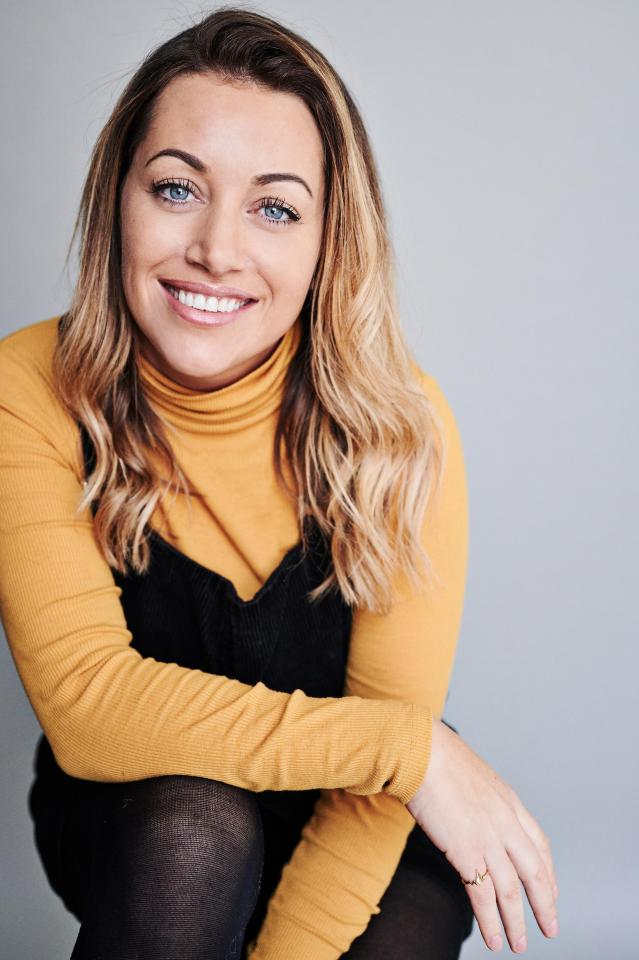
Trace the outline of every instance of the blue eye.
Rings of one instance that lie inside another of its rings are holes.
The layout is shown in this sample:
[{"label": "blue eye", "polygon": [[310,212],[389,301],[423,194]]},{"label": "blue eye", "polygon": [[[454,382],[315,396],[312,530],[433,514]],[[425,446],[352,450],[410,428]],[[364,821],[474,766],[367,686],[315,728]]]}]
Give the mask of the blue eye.
[{"label": "blue eye", "polygon": [[[188,193],[188,188],[178,184],[171,184],[173,185],[169,185],[169,189],[172,190],[174,189]],[[180,199],[185,200],[185,196]],[[171,199],[175,200],[176,198],[174,197]]]},{"label": "blue eye", "polygon": [[274,215],[276,220],[281,219],[284,212],[283,208],[272,205],[271,206],[262,208],[268,210],[275,211]]},{"label": "blue eye", "polygon": [[[276,213],[273,219],[266,217],[267,222],[277,225],[287,225],[300,220],[300,215],[280,198],[265,198],[259,202],[259,208]],[[288,216],[284,219],[283,214]]]},{"label": "blue eye", "polygon": [[189,181],[164,180],[153,182],[150,193],[159,195],[162,201],[174,206],[179,205],[187,205],[186,198],[178,199],[164,196],[162,192],[166,189],[182,191],[184,193],[194,193],[189,182]]},{"label": "blue eye", "polygon": [[[172,206],[186,206],[190,204],[186,197],[189,193],[195,195],[194,185],[188,180],[179,180],[165,179],[160,181],[153,182],[150,191],[153,195],[158,195],[163,202]],[[302,216],[281,198],[277,197],[267,197],[259,201],[258,208],[267,211],[267,215],[262,217],[268,224],[277,225],[289,225],[300,220]],[[164,190],[181,192],[182,196],[178,198],[164,195]]]}]

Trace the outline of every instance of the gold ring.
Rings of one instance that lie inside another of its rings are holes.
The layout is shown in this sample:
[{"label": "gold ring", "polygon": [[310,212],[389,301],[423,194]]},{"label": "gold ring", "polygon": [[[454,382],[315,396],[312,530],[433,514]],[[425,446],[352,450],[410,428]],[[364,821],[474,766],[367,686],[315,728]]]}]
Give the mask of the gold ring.
[{"label": "gold ring", "polygon": [[488,873],[488,869],[487,868],[483,875],[476,870],[476,874],[475,879],[469,881],[462,878],[463,884],[480,884],[484,880]]}]

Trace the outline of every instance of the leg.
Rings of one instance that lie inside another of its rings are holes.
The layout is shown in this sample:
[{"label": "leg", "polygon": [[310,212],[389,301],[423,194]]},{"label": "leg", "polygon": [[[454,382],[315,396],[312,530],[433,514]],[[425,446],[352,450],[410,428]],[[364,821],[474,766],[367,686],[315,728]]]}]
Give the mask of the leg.
[{"label": "leg", "polygon": [[457,873],[417,825],[411,833],[395,873],[379,904],[381,913],[373,915],[365,931],[353,941],[350,948],[343,956],[349,960],[394,960],[400,956],[405,960],[458,960],[463,942],[472,932],[473,914],[469,899]]},{"label": "leg", "polygon": [[49,857],[55,850],[58,860],[44,865],[57,884],[56,890],[82,923],[71,960],[173,960],[178,956],[186,960],[239,959],[247,922],[255,906],[261,880],[263,845],[261,817],[252,795],[235,787],[204,778],[181,776],[167,776],[126,783],[104,784],[67,778],[60,795],[64,801],[64,813],[59,826],[50,831]]},{"label": "leg", "polygon": [[[259,793],[255,795],[259,804],[263,827],[263,847],[264,851],[262,881],[256,904],[245,931],[245,947],[257,936],[265,918],[269,902],[280,880],[283,868],[290,858],[300,838],[302,824],[294,817],[288,818],[281,816],[262,804]],[[307,800],[302,797],[301,804],[308,804]],[[242,960],[246,957],[243,951]]]},{"label": "leg", "polygon": [[381,912],[372,916],[367,928],[353,943],[344,956],[351,960],[395,960],[400,957],[410,960],[458,960],[464,938],[459,906],[434,879],[412,868],[399,865],[396,872],[379,905]]}]

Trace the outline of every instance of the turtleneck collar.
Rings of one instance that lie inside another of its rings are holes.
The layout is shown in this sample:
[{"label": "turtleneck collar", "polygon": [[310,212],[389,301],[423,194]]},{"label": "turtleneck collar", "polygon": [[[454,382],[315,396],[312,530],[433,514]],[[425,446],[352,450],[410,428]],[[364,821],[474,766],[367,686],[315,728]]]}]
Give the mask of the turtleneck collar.
[{"label": "turtleneck collar", "polygon": [[301,340],[302,322],[299,316],[294,324],[287,330],[271,355],[255,369],[227,386],[211,391],[197,391],[177,383],[155,367],[141,352],[138,359],[138,370],[145,393],[156,411],[175,426],[202,433],[233,433],[269,417],[280,407],[283,397],[286,372]]}]

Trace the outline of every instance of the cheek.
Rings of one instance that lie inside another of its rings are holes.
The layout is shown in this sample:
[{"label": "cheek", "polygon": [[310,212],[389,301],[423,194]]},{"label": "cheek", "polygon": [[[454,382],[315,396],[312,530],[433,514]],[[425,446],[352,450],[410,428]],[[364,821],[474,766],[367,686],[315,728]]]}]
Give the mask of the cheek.
[{"label": "cheek", "polygon": [[144,221],[134,204],[123,205],[121,219],[122,274],[126,285],[130,286],[134,283],[136,274],[143,264],[147,253],[145,246],[145,237],[148,237],[148,233],[144,228]]},{"label": "cheek", "polygon": [[307,236],[294,236],[295,227],[272,228],[272,229],[291,230],[291,237],[268,238],[270,242],[261,244],[254,258],[255,265],[276,295],[290,300],[303,301],[309,286],[316,263],[318,252],[315,239]]},{"label": "cheek", "polygon": [[169,223],[170,218],[159,216],[157,211],[144,197],[122,204],[121,227],[123,270],[133,276],[136,271],[145,269],[161,260],[179,244],[179,225]]}]

